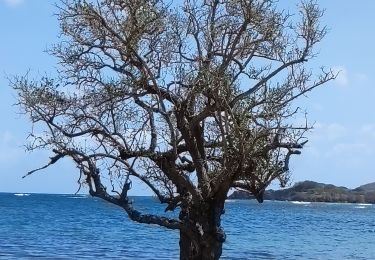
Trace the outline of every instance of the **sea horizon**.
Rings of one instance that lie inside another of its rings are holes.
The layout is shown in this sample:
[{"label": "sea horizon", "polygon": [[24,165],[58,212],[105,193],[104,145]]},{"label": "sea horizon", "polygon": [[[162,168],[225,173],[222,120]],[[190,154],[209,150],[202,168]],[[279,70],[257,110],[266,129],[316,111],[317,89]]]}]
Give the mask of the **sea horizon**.
[{"label": "sea horizon", "polygon": [[[120,259],[177,259],[179,254],[178,241],[178,232],[169,230],[152,225],[146,225],[132,222],[122,209],[89,195],[59,194],[35,194],[16,196],[12,193],[0,193],[0,209],[3,214],[0,218],[0,259],[26,259],[33,257],[48,259],[73,259],[80,258],[95,259],[99,258]],[[375,228],[372,220],[375,213],[374,205],[368,205],[336,203],[303,203],[272,201],[260,204],[252,200],[235,200],[226,202],[226,212],[222,218],[222,225],[227,235],[227,239],[223,246],[223,259],[367,259],[375,259],[375,249],[372,244]],[[134,196],[134,207],[142,212],[177,217],[176,213],[165,213],[163,206],[151,197],[145,196]],[[161,243],[154,242],[163,238]]]}]

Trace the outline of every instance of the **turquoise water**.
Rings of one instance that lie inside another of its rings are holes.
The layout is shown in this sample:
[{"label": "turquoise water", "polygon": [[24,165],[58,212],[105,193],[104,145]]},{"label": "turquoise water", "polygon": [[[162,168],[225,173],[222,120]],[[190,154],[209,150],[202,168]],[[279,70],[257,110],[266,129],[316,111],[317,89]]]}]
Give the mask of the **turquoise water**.
[{"label": "turquoise water", "polygon": [[[85,196],[65,195],[44,195],[32,194],[27,196],[0,193],[0,259],[172,259],[178,259],[178,233],[155,226],[148,226],[131,222],[121,209],[97,199]],[[259,204],[253,201],[228,201],[223,219],[223,225],[227,233],[227,240],[224,245],[223,259],[375,259],[375,206],[370,205],[312,203],[308,204],[299,204],[287,202],[267,202]],[[154,199],[147,197],[137,197],[134,204],[138,209],[154,213],[163,212],[163,208],[154,204]]]}]

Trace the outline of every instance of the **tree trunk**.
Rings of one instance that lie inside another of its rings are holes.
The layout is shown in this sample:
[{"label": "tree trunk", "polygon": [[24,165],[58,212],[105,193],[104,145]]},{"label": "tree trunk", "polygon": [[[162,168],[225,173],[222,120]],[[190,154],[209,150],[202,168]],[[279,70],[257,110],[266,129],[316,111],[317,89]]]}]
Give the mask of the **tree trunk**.
[{"label": "tree trunk", "polygon": [[219,241],[215,235],[209,236],[207,234],[200,238],[195,239],[186,233],[182,231],[180,233],[180,239],[179,243],[180,247],[180,260],[218,260],[222,253],[222,247],[223,241]]},{"label": "tree trunk", "polygon": [[191,205],[180,213],[180,218],[184,223],[184,227],[180,231],[180,239],[179,243],[180,247],[180,260],[215,260],[219,259],[222,253],[222,246],[225,239],[225,234],[221,226],[221,216],[223,213],[224,202],[216,203],[212,201],[209,203],[201,204],[198,208]]}]

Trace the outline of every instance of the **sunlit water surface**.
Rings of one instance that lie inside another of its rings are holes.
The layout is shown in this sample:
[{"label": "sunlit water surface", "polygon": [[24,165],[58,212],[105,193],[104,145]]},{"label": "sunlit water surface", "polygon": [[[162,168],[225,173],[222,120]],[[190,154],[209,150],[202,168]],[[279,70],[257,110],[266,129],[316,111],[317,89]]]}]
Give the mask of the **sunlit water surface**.
[{"label": "sunlit water surface", "polygon": [[[68,195],[14,194],[0,193],[0,259],[168,259],[178,259],[179,254],[178,241],[178,232],[164,229],[157,226],[138,224],[129,220],[124,211],[103,201],[86,196]],[[261,205],[251,201],[228,201],[222,223],[227,235],[223,251],[223,259],[375,259],[375,205],[345,204],[274,202],[267,201]],[[163,213],[163,208],[150,197],[136,197],[134,204],[139,210],[151,213]]]}]

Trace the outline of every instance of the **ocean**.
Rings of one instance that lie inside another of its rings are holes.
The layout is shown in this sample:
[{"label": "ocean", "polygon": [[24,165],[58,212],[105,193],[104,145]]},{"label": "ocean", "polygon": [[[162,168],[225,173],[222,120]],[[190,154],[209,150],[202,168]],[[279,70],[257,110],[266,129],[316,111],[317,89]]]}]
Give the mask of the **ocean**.
[{"label": "ocean", "polygon": [[[178,241],[178,232],[164,229],[153,225],[138,224],[129,220],[122,209],[95,198],[83,195],[9,194],[11,193],[0,193],[0,259],[173,259],[178,259],[179,254]],[[229,200],[226,204],[226,211],[222,223],[227,235],[227,240],[224,244],[222,259],[369,259],[375,259],[375,205],[357,204],[299,203],[266,201],[262,204],[252,201]],[[163,213],[163,208],[150,197],[134,197],[134,206],[142,211],[153,213]]]}]

